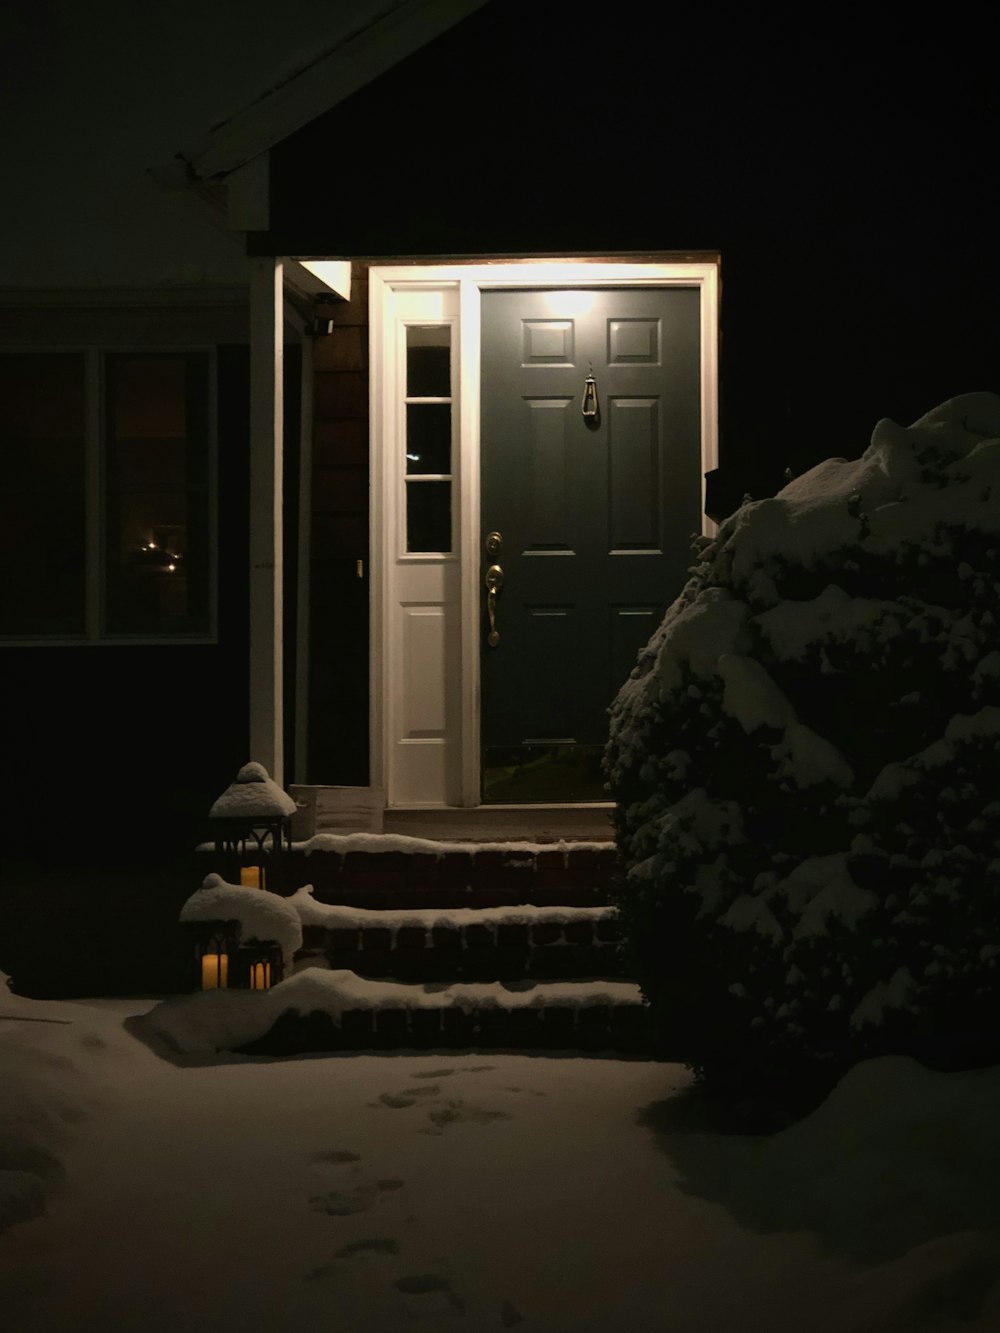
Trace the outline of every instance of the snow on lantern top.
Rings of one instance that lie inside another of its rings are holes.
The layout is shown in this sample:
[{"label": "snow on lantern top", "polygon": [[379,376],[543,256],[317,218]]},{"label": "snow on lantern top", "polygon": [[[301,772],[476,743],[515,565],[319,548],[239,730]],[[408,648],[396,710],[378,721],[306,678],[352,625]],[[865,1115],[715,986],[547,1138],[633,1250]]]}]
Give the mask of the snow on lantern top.
[{"label": "snow on lantern top", "polygon": [[302,943],[302,928],[297,908],[284,899],[271,894],[248,892],[245,887],[228,883],[220,875],[212,873],[205,878],[201,887],[183,905],[179,918],[182,923],[194,922],[239,921],[241,943],[252,940],[277,942],[281,948],[287,963]]},{"label": "snow on lantern top", "polygon": [[257,762],[249,762],[240,769],[236,779],[214,802],[208,816],[213,819],[275,819],[294,814],[297,808],[295,802],[269,775],[265,767]]}]

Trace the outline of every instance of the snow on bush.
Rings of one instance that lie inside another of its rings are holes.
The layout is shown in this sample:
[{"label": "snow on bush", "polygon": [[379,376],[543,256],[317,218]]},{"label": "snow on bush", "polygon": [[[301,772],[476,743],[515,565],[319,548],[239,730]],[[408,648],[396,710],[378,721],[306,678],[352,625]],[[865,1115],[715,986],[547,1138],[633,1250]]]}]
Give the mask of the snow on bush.
[{"label": "snow on bush", "polygon": [[906,429],[883,419],[860,460],[830,459],[790,483],[774,498],[744,504],[711,539],[699,539],[697,566],[613,705],[606,765],[614,796],[623,873],[618,905],[644,989],[673,1045],[705,1069],[851,1061],[873,1050],[928,1048],[952,1035],[996,1031],[1000,937],[1000,637],[1000,397],[980,392],[949,400]]}]

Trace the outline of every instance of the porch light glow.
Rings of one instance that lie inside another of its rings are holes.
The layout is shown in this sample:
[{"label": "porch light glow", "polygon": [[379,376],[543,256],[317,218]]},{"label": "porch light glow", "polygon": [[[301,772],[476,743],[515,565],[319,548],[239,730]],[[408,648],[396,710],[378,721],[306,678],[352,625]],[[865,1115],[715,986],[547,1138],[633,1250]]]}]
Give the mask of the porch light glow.
[{"label": "porch light glow", "polygon": [[552,315],[557,318],[579,318],[589,312],[594,303],[595,295],[594,291],[580,290],[553,290],[547,294],[547,301]]}]

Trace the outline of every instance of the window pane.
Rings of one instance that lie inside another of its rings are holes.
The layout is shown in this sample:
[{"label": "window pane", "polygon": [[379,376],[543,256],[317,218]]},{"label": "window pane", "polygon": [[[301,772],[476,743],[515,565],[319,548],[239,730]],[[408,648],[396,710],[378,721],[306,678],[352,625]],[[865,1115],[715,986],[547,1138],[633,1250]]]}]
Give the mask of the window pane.
[{"label": "window pane", "polygon": [[207,632],[209,628],[209,576],[208,445],[206,411],[206,367],[203,358],[179,356],[117,356],[108,359],[107,376],[109,434],[106,457],[105,608],[106,628],[113,633]]},{"label": "window pane", "polygon": [[451,392],[450,377],[450,326],[428,327],[408,326],[406,330],[407,344],[407,397],[449,397]]},{"label": "window pane", "polygon": [[451,537],[451,483],[446,481],[420,482],[407,483],[407,552],[450,552],[452,548]]},{"label": "window pane", "polygon": [[429,474],[451,474],[451,406],[447,404],[407,404],[407,419],[406,470],[408,475]]},{"label": "window pane", "polygon": [[0,633],[13,635],[83,634],[85,626],[85,366],[83,355],[16,354],[0,356],[0,569]]}]

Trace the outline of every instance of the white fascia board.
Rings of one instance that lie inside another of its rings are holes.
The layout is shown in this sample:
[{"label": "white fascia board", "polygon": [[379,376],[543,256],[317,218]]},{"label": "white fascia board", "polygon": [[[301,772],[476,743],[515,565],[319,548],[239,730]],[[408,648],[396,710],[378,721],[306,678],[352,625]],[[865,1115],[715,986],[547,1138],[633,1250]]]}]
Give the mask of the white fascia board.
[{"label": "white fascia board", "polygon": [[228,174],[281,141],[479,9],[488,0],[404,0],[397,8],[225,122],[191,151],[180,153],[198,178],[215,177]]}]

